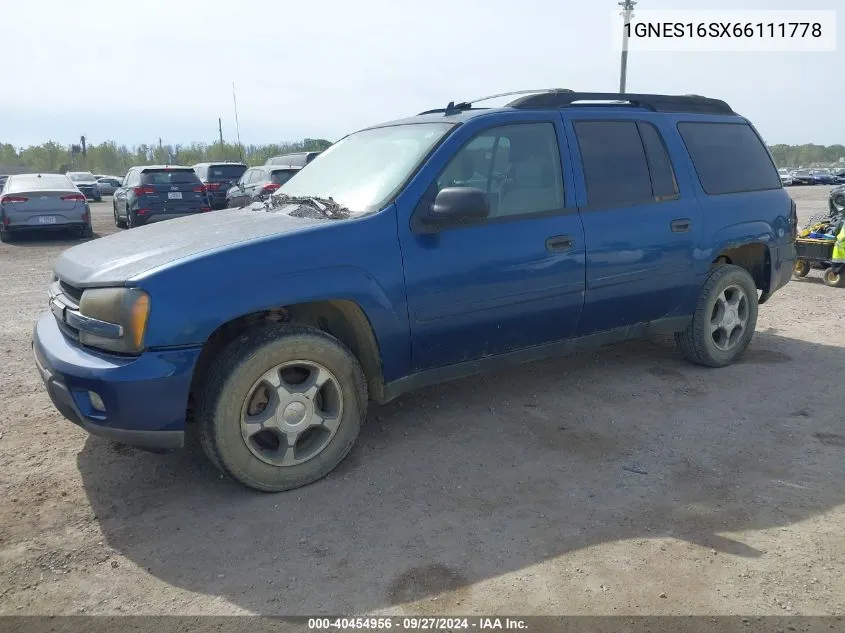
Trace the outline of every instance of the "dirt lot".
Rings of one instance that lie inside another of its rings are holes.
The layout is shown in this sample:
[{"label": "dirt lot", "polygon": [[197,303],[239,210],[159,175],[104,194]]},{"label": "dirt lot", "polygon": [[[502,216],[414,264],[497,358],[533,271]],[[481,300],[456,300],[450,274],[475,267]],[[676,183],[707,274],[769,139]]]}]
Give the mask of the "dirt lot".
[{"label": "dirt lot", "polygon": [[[255,494],[219,476],[195,447],[169,455],[147,454],[92,437],[59,417],[49,402],[30,357],[30,334],[36,316],[44,309],[52,259],[75,240],[31,239],[0,246],[0,376],[3,385],[0,412],[0,614],[144,613],[231,614],[428,613],[469,614],[845,614],[845,439],[843,400],[845,325],[841,312],[845,291],[824,287],[817,272],[790,284],[761,309],[758,331],[742,363],[722,370],[706,370],[683,363],[668,341],[634,343],[427,389],[372,411],[356,448],[332,476],[305,489],[278,495]],[[825,210],[828,187],[791,188],[802,217]],[[95,206],[95,232],[101,236],[114,231],[110,200]]]}]

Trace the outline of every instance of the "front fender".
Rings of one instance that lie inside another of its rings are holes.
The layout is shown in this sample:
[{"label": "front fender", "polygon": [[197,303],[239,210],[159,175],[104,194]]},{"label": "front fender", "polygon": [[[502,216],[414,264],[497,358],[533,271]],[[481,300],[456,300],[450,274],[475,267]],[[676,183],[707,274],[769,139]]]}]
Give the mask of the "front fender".
[{"label": "front fender", "polygon": [[388,213],[380,213],[368,218],[321,225],[321,230],[289,236],[281,236],[231,247],[224,252],[207,254],[168,265],[132,282],[151,294],[151,314],[144,342],[151,348],[203,345],[217,328],[239,317],[285,306],[325,300],[348,300],[359,306],[371,325],[382,356],[382,368],[386,381],[404,375],[410,365],[410,331],[407,313],[402,260],[396,233],[395,217]]}]

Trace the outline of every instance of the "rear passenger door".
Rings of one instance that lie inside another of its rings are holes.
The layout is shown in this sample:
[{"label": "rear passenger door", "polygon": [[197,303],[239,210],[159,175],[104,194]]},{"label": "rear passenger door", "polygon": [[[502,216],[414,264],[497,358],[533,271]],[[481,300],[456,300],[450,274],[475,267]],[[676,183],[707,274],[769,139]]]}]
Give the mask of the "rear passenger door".
[{"label": "rear passenger door", "polygon": [[234,187],[234,191],[230,198],[232,206],[236,208],[242,207],[248,203],[249,199],[247,189],[249,181],[253,173],[253,170],[246,170]]},{"label": "rear passenger door", "polygon": [[131,168],[127,173],[120,188],[114,192],[115,205],[119,215],[125,218],[127,214],[129,193],[131,189],[135,185],[134,181],[137,174],[137,168]]},{"label": "rear passenger door", "polygon": [[258,186],[262,177],[262,172],[258,169],[252,169],[246,182],[245,197],[243,201],[244,204],[248,204],[254,201],[258,193]]},{"label": "rear passenger door", "polygon": [[627,118],[602,112],[590,117],[564,113],[571,148],[581,157],[574,161],[577,197],[584,227],[587,252],[585,305],[578,334],[585,335],[645,322],[684,316],[691,313],[697,292],[695,254],[701,235],[701,208],[689,181],[689,172],[681,169],[671,156],[679,156],[678,138],[663,128],[666,119],[645,115]]}]

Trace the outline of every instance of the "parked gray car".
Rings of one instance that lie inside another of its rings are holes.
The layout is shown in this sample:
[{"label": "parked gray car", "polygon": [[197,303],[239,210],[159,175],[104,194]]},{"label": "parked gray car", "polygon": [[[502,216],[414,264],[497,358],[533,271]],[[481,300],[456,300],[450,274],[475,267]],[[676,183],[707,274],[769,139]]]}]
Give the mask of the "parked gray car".
[{"label": "parked gray car", "polygon": [[71,179],[80,192],[84,194],[87,199],[92,199],[99,203],[102,199],[100,191],[98,186],[96,177],[90,172],[67,172],[67,176]]},{"label": "parked gray car", "polygon": [[114,177],[106,176],[97,177],[97,185],[101,195],[113,195],[116,190],[121,186],[120,180]]},{"label": "parked gray car", "polygon": [[93,236],[89,206],[85,196],[67,176],[56,174],[22,174],[9,176],[0,194],[0,241],[9,242],[14,233],[23,230],[64,230],[71,229],[77,231],[81,237],[88,238]]}]

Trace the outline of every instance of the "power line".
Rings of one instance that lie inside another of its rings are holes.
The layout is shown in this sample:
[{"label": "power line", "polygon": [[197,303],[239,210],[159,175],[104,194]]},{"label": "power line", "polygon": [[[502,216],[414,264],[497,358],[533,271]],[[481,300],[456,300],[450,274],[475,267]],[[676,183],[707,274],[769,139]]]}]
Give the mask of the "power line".
[{"label": "power line", "polygon": [[620,65],[620,76],[619,93],[626,93],[626,87],[628,52],[629,29],[634,7],[637,3],[637,0],[622,0],[617,3],[622,9],[619,14],[623,16],[623,35],[621,56]]}]

